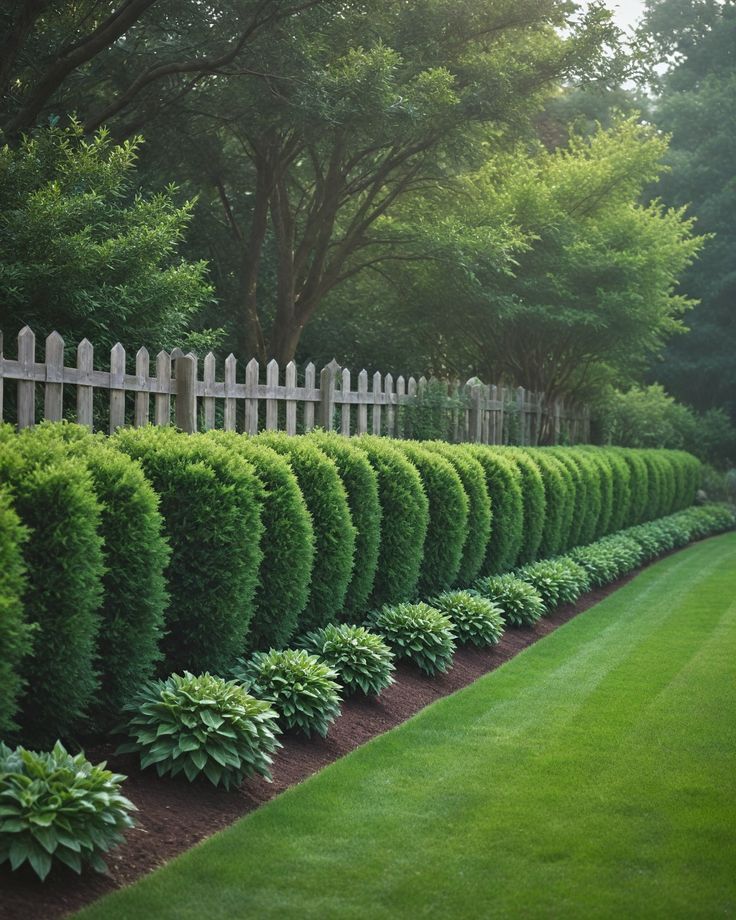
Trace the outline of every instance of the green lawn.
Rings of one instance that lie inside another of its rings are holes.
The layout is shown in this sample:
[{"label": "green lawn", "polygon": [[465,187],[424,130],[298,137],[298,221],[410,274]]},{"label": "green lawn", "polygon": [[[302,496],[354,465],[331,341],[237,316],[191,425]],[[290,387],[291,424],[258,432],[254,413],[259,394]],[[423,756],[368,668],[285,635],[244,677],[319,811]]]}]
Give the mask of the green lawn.
[{"label": "green lawn", "polygon": [[653,566],[615,594],[470,687],[428,708],[410,721],[350,755],[137,884],[94,905],[82,914],[87,920],[219,918],[457,918],[736,917],[736,534],[698,544]]}]

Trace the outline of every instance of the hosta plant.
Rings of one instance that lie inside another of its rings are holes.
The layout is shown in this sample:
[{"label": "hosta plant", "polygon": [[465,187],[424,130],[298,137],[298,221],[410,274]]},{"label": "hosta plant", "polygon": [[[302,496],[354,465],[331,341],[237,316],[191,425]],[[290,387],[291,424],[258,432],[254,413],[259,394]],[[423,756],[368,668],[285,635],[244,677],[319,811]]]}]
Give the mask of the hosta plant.
[{"label": "hosta plant", "polygon": [[62,864],[79,873],[85,865],[99,872],[107,871],[103,854],[122,842],[124,831],[134,825],[131,813],[137,809],[119,790],[125,777],[107,770],[104,762],[94,766],[82,753],[71,755],[59,741],[50,752],[35,752],[20,747],[12,749],[0,742],[0,865],[7,862],[14,871],[27,862],[42,881],[53,867]]},{"label": "hosta plant", "polygon": [[533,625],[541,618],[545,611],[544,604],[539,592],[531,585],[522,579],[510,574],[491,576],[479,579],[475,584],[475,589],[483,596],[497,604],[501,609],[506,622],[516,626],[526,626]]},{"label": "hosta plant", "polygon": [[561,604],[574,603],[582,593],[590,589],[590,580],[585,569],[570,558],[561,557],[554,559],[544,560],[525,566],[516,573],[518,577],[530,584],[539,592],[548,613]]},{"label": "hosta plant", "polygon": [[336,671],[346,693],[351,694],[361,691],[364,695],[377,695],[393,682],[393,652],[380,636],[360,626],[345,624],[327,626],[302,637],[297,644],[318,657]]},{"label": "hosta plant", "polygon": [[455,648],[455,632],[451,620],[438,610],[425,603],[403,603],[393,606],[387,606],[370,614],[368,624],[383,636],[397,658],[410,660],[428,675],[444,672],[451,666]]},{"label": "hosta plant", "polygon": [[593,586],[601,586],[611,583],[619,577],[635,568],[642,561],[642,550],[638,543],[627,537],[620,535],[615,535],[585,546],[576,548],[569,554],[572,559],[586,570]]},{"label": "hosta plant", "polygon": [[464,590],[443,592],[429,603],[451,620],[459,643],[471,643],[480,647],[493,645],[499,642],[504,630],[504,621],[501,608],[497,604],[474,591]]},{"label": "hosta plant", "polygon": [[338,675],[334,669],[314,655],[303,649],[272,650],[265,652],[255,652],[248,661],[240,660],[232,672],[232,676],[243,684],[258,697],[269,701],[277,711],[282,727],[298,729],[308,736],[315,732],[324,737],[327,733],[331,722],[340,714],[340,692],[342,688],[337,681]]},{"label": "hosta plant", "polygon": [[227,681],[207,673],[197,676],[186,672],[144,685],[123,710],[131,714],[125,728],[131,740],[119,748],[118,753],[131,752],[140,754],[141,768],[155,766],[159,776],[184,774],[190,782],[203,774],[213,785],[228,788],[239,785],[245,777],[258,774],[270,780],[271,754],[278,748],[276,714],[268,703],[253,697],[237,681]]}]

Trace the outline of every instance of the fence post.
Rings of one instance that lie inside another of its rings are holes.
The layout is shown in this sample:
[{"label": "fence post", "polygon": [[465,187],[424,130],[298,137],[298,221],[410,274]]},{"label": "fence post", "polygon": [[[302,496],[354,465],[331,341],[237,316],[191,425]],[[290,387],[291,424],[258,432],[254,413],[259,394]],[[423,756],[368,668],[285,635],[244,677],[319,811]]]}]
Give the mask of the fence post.
[{"label": "fence post", "polygon": [[469,389],[470,400],[469,409],[469,440],[475,443],[481,443],[483,431],[483,424],[482,393],[483,387],[472,378],[466,385]]},{"label": "fence post", "polygon": [[[27,380],[19,380],[17,388],[17,399],[18,425],[19,429],[31,427],[35,424],[35,382],[32,377]],[[22,371],[28,371],[31,375],[35,369],[35,335],[29,326],[25,326],[18,335],[18,360]]]},{"label": "fence post", "polygon": [[125,422],[125,401],[124,378],[126,366],[126,353],[122,344],[118,342],[113,346],[110,356],[110,394],[109,405],[110,409],[109,426],[109,431],[112,435],[117,428],[124,426]]},{"label": "fence post", "polygon": [[216,419],[215,410],[215,399],[214,395],[216,378],[216,361],[215,356],[211,350],[204,358],[203,367],[203,418],[204,430],[206,431],[214,428]]},{"label": "fence post", "polygon": [[236,374],[237,360],[231,352],[225,360],[225,396],[224,419],[224,429],[227,431],[236,431],[236,400],[234,396],[236,381]]},{"label": "fence post", "polygon": [[245,401],[245,433],[253,435],[257,434],[259,417],[258,408],[257,390],[259,379],[259,365],[256,359],[252,358],[246,366],[245,375],[245,383],[247,395]]},{"label": "fence post", "polygon": [[285,415],[286,433],[292,435],[296,435],[297,417],[297,404],[295,398],[288,396],[296,389],[297,373],[296,365],[293,360],[287,363],[285,370],[285,385],[287,393]]},{"label": "fence post", "polygon": [[[135,406],[134,423],[135,427],[141,427],[147,425],[149,420],[149,414],[150,396],[148,391],[137,391],[135,397]],[[148,350],[144,347],[141,347],[136,354],[136,374],[138,386],[147,386],[150,366],[150,359]]]},{"label": "fence post", "polygon": [[[306,399],[304,406],[304,429],[305,433],[310,431],[314,428],[315,410],[315,403],[310,399]],[[314,391],[316,383],[316,369],[313,362],[309,362],[305,368],[305,389]]]},{"label": "fence post", "polygon": [[176,427],[187,433],[195,433],[197,429],[197,397],[196,393],[197,377],[197,360],[194,354],[190,353],[176,359],[175,373],[176,371],[177,391],[175,405]]},{"label": "fence post", "polygon": [[340,368],[335,359],[334,359],[320,371],[320,397],[319,422],[322,428],[327,431],[332,431],[334,428],[334,415],[336,403],[336,375]]},{"label": "fence post", "polygon": [[341,376],[341,394],[342,398],[341,409],[341,434],[346,437],[349,437],[351,433],[351,408],[350,403],[346,401],[349,397],[351,386],[351,374],[348,368],[343,368]]},{"label": "fence post", "polygon": [[64,356],[64,341],[58,332],[54,331],[47,338],[45,344],[45,369],[44,418],[54,422],[61,421],[63,413],[63,378]]},{"label": "fence post", "polygon": [[172,364],[170,355],[162,349],[157,355],[156,362],[157,391],[154,402],[154,424],[161,427],[168,426],[171,420],[170,398],[171,394]]},{"label": "fence post", "polygon": [[520,445],[524,445],[527,443],[526,436],[526,421],[525,398],[525,389],[521,386],[517,388],[517,404],[519,415],[519,441]]}]

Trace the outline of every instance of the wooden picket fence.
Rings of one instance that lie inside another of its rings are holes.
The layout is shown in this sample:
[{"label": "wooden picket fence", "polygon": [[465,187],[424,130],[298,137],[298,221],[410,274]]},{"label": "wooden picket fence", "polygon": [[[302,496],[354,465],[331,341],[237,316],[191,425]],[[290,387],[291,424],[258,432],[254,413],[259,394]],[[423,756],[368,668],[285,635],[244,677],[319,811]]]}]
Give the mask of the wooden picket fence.
[{"label": "wooden picket fence", "polygon": [[128,373],[126,351],[119,342],[111,350],[108,370],[95,370],[93,345],[86,339],[76,346],[76,367],[65,367],[65,342],[56,331],[47,336],[43,362],[37,362],[34,331],[25,326],[17,336],[17,357],[11,360],[3,354],[3,337],[0,331],[0,421],[3,417],[3,384],[12,381],[16,386],[15,399],[7,393],[17,427],[27,428],[42,418],[54,421],[69,418],[92,429],[104,427],[111,432],[126,425],[175,425],[185,432],[221,428],[254,434],[261,430],[284,430],[292,435],[319,426],[346,435],[370,433],[392,437],[409,437],[417,427],[417,408],[444,415],[447,440],[459,442],[536,444],[545,429],[547,441],[572,443],[589,441],[589,414],[586,408],[565,407],[561,400],[548,407],[532,392],[481,383],[475,378],[463,384],[456,380],[441,384],[433,379],[374,374],[370,386],[367,371],[360,371],[353,386],[353,374],[333,361],[318,372],[310,361],[300,374],[293,360],[284,367],[284,374],[273,359],[265,368],[265,382],[258,362],[253,358],[244,367],[241,383],[237,359],[231,354],[224,361],[223,379],[218,380],[216,357],[210,352],[203,359],[201,380],[197,356],[177,349],[157,353],[152,377],[149,350],[140,347],[135,356],[135,373]]}]

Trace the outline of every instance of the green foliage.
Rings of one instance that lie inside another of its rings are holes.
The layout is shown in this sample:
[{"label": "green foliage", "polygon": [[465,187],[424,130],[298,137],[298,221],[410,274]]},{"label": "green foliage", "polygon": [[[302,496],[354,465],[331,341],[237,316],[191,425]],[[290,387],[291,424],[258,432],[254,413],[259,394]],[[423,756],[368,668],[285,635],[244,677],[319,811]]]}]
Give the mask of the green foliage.
[{"label": "green foliage", "polygon": [[258,441],[236,433],[212,430],[206,434],[227,450],[236,453],[252,465],[261,483],[261,515],[264,534],[261,544],[263,556],[258,575],[258,582],[253,602],[254,608],[247,645],[252,649],[284,646],[295,632],[298,620],[307,603],[314,556],[315,540],[311,517],[295,476],[287,459]]},{"label": "green foliage", "polygon": [[606,453],[585,445],[577,449],[586,453],[595,471],[600,492],[601,500],[600,509],[593,532],[592,539],[598,539],[608,533],[613,510],[614,493],[612,468],[608,462]]},{"label": "green foliage", "polygon": [[73,120],[68,127],[45,127],[24,138],[18,147],[0,147],[0,326],[7,336],[17,330],[20,316],[41,339],[56,328],[71,345],[88,336],[103,353],[119,340],[132,345],[145,343],[149,350],[176,344],[196,313],[212,298],[204,262],[188,263],[179,254],[184,232],[192,217],[193,203],[177,206],[173,187],[148,198],[135,193],[135,170],[140,137],[115,145],[107,132],[101,131],[88,140],[81,125]]},{"label": "green foliage", "polygon": [[107,727],[117,720],[119,709],[146,679],[152,676],[155,665],[162,657],[159,649],[168,597],[165,587],[164,571],[169,559],[169,550],[162,533],[163,521],[158,509],[158,499],[139,465],[129,457],[113,449],[103,434],[92,436],[86,428],[66,423],[54,424],[44,422],[38,426],[36,436],[57,439],[65,444],[69,455],[82,458],[89,470],[100,507],[100,534],[103,540],[103,557],[105,568],[96,664],[100,672],[100,686],[96,696],[94,714],[96,720]]},{"label": "green foliage", "polygon": [[477,592],[500,607],[504,620],[509,624],[516,626],[532,626],[543,616],[545,609],[543,601],[539,593],[534,587],[515,575],[507,574],[502,574],[481,578],[475,583],[474,587]]},{"label": "green foliage", "polygon": [[261,557],[261,485],[252,466],[234,452],[226,450],[204,435],[185,435],[168,428],[147,428],[119,430],[111,441],[116,448],[138,460],[158,496],[172,555],[165,575],[170,599],[162,644],[165,670],[226,670],[246,648]]},{"label": "green foliage", "polygon": [[601,516],[603,500],[600,476],[600,468],[586,450],[579,448],[571,448],[570,452],[578,466],[585,483],[584,492],[584,502],[577,512],[580,517],[580,525],[576,542],[580,544],[586,544],[593,541],[599,529],[598,524]]},{"label": "green foliage", "polygon": [[380,538],[381,508],[378,493],[378,478],[365,452],[361,450],[351,441],[335,433],[315,431],[310,436],[324,453],[334,461],[346,491],[352,522],[356,530],[354,564],[352,575],[347,591],[343,607],[343,615],[346,619],[364,612],[373,586],[378,562]]},{"label": "green foliage", "polygon": [[537,590],[542,599],[547,613],[551,613],[558,605],[575,603],[583,592],[590,590],[590,580],[584,568],[568,557],[559,557],[555,559],[542,560],[524,567],[517,571],[516,575]]},{"label": "green foliage", "polygon": [[107,770],[105,763],[94,765],[81,753],[71,756],[58,740],[50,752],[36,752],[19,747],[14,750],[0,742],[0,865],[7,862],[14,871],[27,862],[42,882],[54,866],[64,865],[79,874],[87,864],[99,873],[108,871],[102,855],[123,841],[124,831],[135,825],[130,813],[137,808],[120,793],[120,784],[126,777]]},{"label": "green foliage", "polygon": [[437,439],[445,441],[450,440],[450,420],[452,411],[464,411],[467,402],[459,395],[450,395],[447,382],[440,380],[430,379],[423,388],[418,390],[413,401],[401,407],[400,413],[407,438],[421,442]]},{"label": "green foliage", "polygon": [[392,674],[394,668],[392,651],[381,637],[360,626],[342,624],[328,626],[307,634],[298,641],[298,645],[319,658],[337,673],[338,678],[347,694],[361,692],[366,695],[377,695],[394,682]]},{"label": "green foliage", "polygon": [[331,666],[303,649],[271,650],[267,652],[257,652],[247,661],[241,659],[232,671],[232,676],[260,698],[269,701],[277,712],[281,725],[287,729],[297,729],[308,736],[315,732],[323,737],[327,735],[330,724],[340,715],[340,692],[342,688],[337,681],[338,674]]},{"label": "green foliage", "polygon": [[451,464],[459,476],[468,501],[467,535],[463,545],[461,561],[456,580],[457,584],[467,584],[472,582],[480,573],[486,554],[491,532],[492,520],[491,503],[483,467],[471,454],[457,445],[450,445],[437,441],[425,442],[422,446],[439,453]]},{"label": "green foliage", "polygon": [[471,644],[481,647],[496,645],[500,640],[504,630],[504,619],[500,606],[473,591],[461,590],[442,593],[431,600],[430,604],[451,620],[458,642],[462,644]]},{"label": "green foliage", "polygon": [[399,447],[419,472],[429,505],[429,521],[423,551],[423,557],[418,586],[419,595],[425,596],[448,588],[455,583],[461,562],[463,546],[467,538],[467,524],[469,504],[459,476],[452,465],[439,454],[411,442],[397,442]]},{"label": "green foliage", "polygon": [[554,457],[567,470],[569,491],[569,508],[566,508],[565,525],[563,536],[563,549],[567,550],[580,542],[580,536],[584,521],[584,514],[588,501],[587,478],[578,462],[573,449],[549,447],[544,449],[545,453]]},{"label": "green foliage", "polygon": [[346,489],[341,480],[336,463],[307,437],[294,437],[282,433],[266,432],[258,436],[257,441],[275,450],[287,459],[296,477],[313,523],[315,543],[315,555],[312,570],[309,599],[297,622],[300,631],[317,628],[330,622],[342,611],[354,564],[356,530],[352,522]]},{"label": "green foliage", "polygon": [[566,538],[572,511],[572,505],[569,487],[571,476],[562,464],[553,456],[541,450],[531,450],[529,453],[537,467],[542,478],[545,500],[545,512],[542,535],[538,553],[543,558],[555,555],[559,552]]},{"label": "green foliage", "polygon": [[429,518],[429,503],[418,472],[399,449],[390,442],[376,437],[362,437],[356,442],[366,453],[377,475],[381,518],[379,558],[371,599],[374,605],[402,602],[413,597],[418,583]]},{"label": "green foliage", "polygon": [[516,448],[495,448],[505,457],[509,458],[516,466],[520,474],[523,503],[523,517],[522,540],[515,562],[517,566],[534,561],[537,557],[541,543],[546,519],[546,503],[543,479],[538,466],[529,454]]},{"label": "green foliage", "polygon": [[84,722],[99,686],[94,663],[96,641],[100,624],[98,612],[102,598],[103,561],[100,531],[100,512],[91,475],[83,459],[71,456],[63,445],[30,428],[17,435],[8,426],[0,427],[0,477],[12,496],[13,508],[30,535],[23,549],[23,560],[27,573],[27,587],[23,600],[27,622],[34,625],[34,653],[23,658],[18,674],[25,687],[17,719],[23,738],[42,745],[54,737],[67,737]]},{"label": "green foliage", "polygon": [[271,755],[280,745],[276,738],[276,714],[267,703],[253,697],[236,681],[227,681],[207,673],[197,676],[186,672],[146,684],[122,709],[128,715],[125,730],[131,740],[119,746],[118,753],[139,753],[142,770],[155,765],[159,777],[183,773],[191,783],[202,774],[215,786],[238,787],[246,777],[258,774],[270,780]]},{"label": "green foliage", "polygon": [[596,587],[607,585],[635,568],[641,563],[643,556],[640,545],[629,537],[617,534],[582,547],[577,547],[570,552],[569,557],[587,572],[592,585]]},{"label": "green foliage", "polygon": [[451,620],[441,612],[426,603],[404,603],[393,606],[386,606],[370,614],[367,623],[383,636],[398,660],[409,660],[425,673],[431,676],[447,671],[451,667],[455,648],[455,632]]},{"label": "green foliage", "polygon": [[26,572],[23,562],[23,548],[28,538],[28,531],[24,528],[12,507],[9,492],[0,486],[0,735],[17,728],[13,720],[23,685],[19,670],[20,663],[32,648],[33,631],[25,616],[23,602],[23,596],[26,586]]},{"label": "green foliage", "polygon": [[462,449],[467,452],[482,465],[491,502],[492,514],[491,533],[481,571],[484,574],[503,572],[513,567],[522,543],[524,522],[524,503],[521,477],[517,466],[503,455],[486,447],[474,445],[463,445]]},{"label": "green foliage", "polygon": [[622,458],[629,468],[629,486],[630,500],[627,515],[623,522],[624,526],[631,526],[644,520],[648,504],[649,482],[648,467],[639,451],[608,448],[611,453],[615,453]]}]

